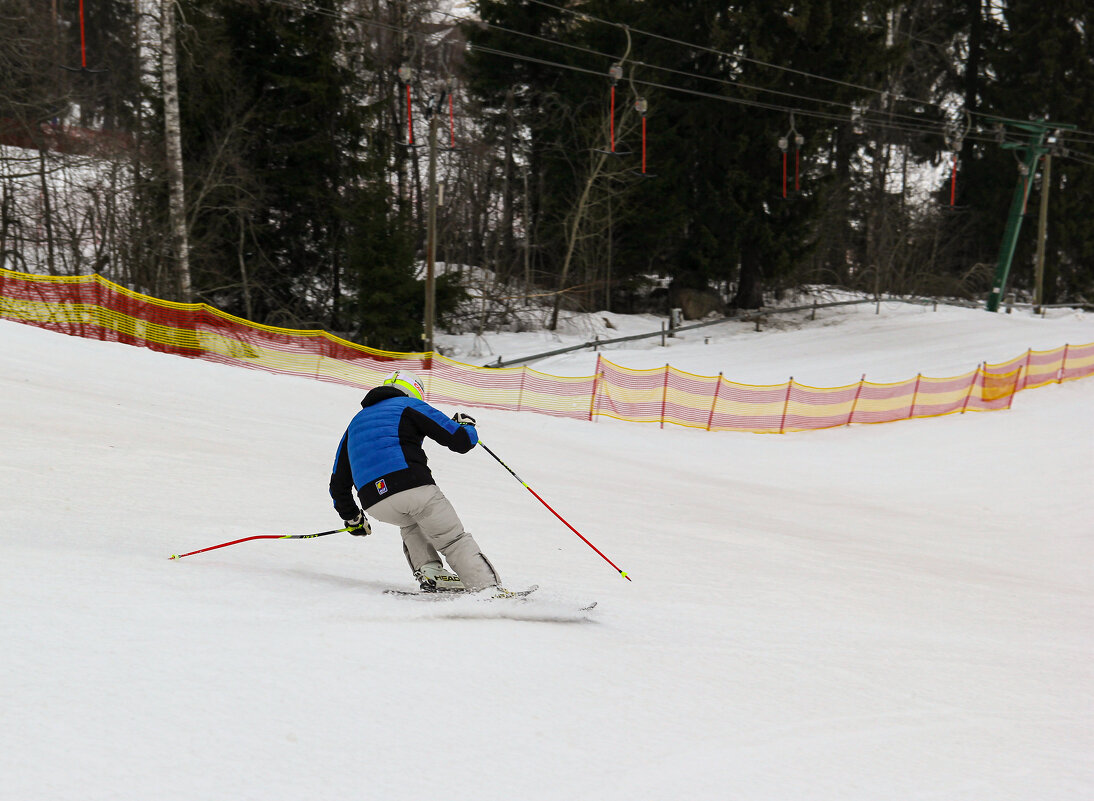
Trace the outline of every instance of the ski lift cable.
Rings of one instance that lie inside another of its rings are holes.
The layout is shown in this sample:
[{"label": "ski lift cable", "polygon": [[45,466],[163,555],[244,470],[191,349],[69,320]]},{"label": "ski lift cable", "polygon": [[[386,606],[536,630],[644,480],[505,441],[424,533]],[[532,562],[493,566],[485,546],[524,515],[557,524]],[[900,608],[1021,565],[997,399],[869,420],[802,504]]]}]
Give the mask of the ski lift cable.
[{"label": "ski lift cable", "polygon": [[[854,104],[747,84],[739,81],[680,70],[632,59],[630,64],[669,74],[708,81],[726,86],[824,105],[853,109],[858,108]],[[437,12],[456,20],[467,22],[499,32],[507,33],[603,58],[612,59],[611,54],[564,42],[445,12]],[[925,134],[939,133],[939,123],[925,120],[921,116],[893,111],[886,111],[887,122],[870,121],[871,126],[900,130],[911,133],[918,131]],[[916,103],[945,109],[945,106],[900,95],[892,95],[894,99],[908,100]],[[549,62],[562,69],[582,71],[580,67],[554,62]],[[883,113],[878,109],[863,109],[864,113],[873,115]],[[875,93],[879,91],[854,84],[845,84]],[[602,21],[607,24],[631,30],[627,25]],[[893,123],[896,119],[907,121],[903,127]],[[595,20],[582,12],[572,12],[580,16]],[[524,60],[533,60],[526,57],[509,54]],[[803,71],[791,70],[806,75],[813,75]],[[882,96],[891,95],[886,91],[880,91]],[[713,52],[729,55],[712,49],[706,48]],[[697,49],[705,49],[696,44]],[[485,48],[478,49],[485,52]],[[500,55],[502,51],[495,51]]]},{"label": "ski lift cable", "polygon": [[[664,73],[712,82],[722,85],[814,103],[851,109],[852,104],[751,85],[739,81],[680,70],[640,61],[632,60],[633,64]],[[457,21],[571,50],[615,62],[616,57],[611,54],[585,47],[517,30],[448,12],[437,10],[437,14]],[[268,0],[275,4],[296,9],[304,8],[314,13],[337,18],[348,18],[383,29],[401,32],[410,37],[423,39],[429,34],[409,32],[402,28],[347,12],[336,12],[282,0]],[[598,70],[543,60],[536,63],[548,64],[563,69],[591,74],[598,74]],[[912,123],[925,124],[919,116],[896,112],[888,116],[904,118]],[[604,21],[581,12],[570,12],[588,19],[622,28],[629,28],[625,25]],[[529,57],[495,49],[496,54],[505,55],[527,61],[535,61],[534,57]],[[691,47],[725,55],[730,55],[710,48],[684,43]],[[477,49],[481,52],[491,52],[488,48],[468,44],[469,48]],[[878,90],[851,84],[846,85],[877,93]],[[806,75],[812,75],[803,71],[789,70]],[[656,39],[657,35],[640,32]],[[916,100],[925,105],[938,105]],[[928,126],[927,131],[934,130]],[[680,40],[669,40],[676,43]]]},{"label": "ski lift cable", "polygon": [[[825,105],[853,109],[854,104],[751,85],[738,81],[681,70],[632,59],[631,64],[660,72],[713,82],[727,86]],[[457,20],[467,22],[501,32],[508,33],[603,58],[612,58],[611,54],[572,44],[444,12],[438,12]],[[893,111],[885,111],[889,123],[870,122],[876,127],[887,127],[914,133],[917,128],[924,133],[937,133],[939,123],[924,120],[921,116]],[[902,95],[893,95],[888,92],[845,82],[835,81],[844,85],[882,95],[946,110],[947,106]],[[835,80],[802,71],[759,62],[764,65],[830,81]],[[635,30],[624,24],[598,20],[582,12],[571,12],[575,15],[623,28]],[[1094,133],[1072,130],[1068,132],[1068,139],[1094,137]],[[962,111],[971,127],[971,115],[988,117],[989,115],[971,111]],[[708,50],[723,55],[731,54],[684,42],[689,47]],[[894,119],[906,120],[911,127],[902,127],[891,124]],[[865,109],[866,114],[878,114],[883,113],[878,109]],[[969,136],[967,138],[984,142],[988,139]],[[562,68],[571,68],[571,65],[557,64]],[[658,35],[635,31],[653,37]],[[680,43],[677,39],[671,42]]]},{"label": "ski lift cable", "polygon": [[[369,26],[401,33],[413,38],[424,39],[431,34],[408,31],[405,27],[382,22],[354,13],[320,8],[289,0],[266,0],[271,4],[343,20],[352,20]],[[611,56],[584,47],[510,29],[480,20],[436,10],[437,14],[485,28],[522,36],[558,46],[604,57]],[[890,94],[883,90],[843,81],[746,57],[738,56],[742,60],[754,62],[761,65],[882,95]],[[710,52],[730,58],[739,58],[733,54],[632,28],[635,32],[691,48]],[[642,62],[634,62],[652,69],[677,73],[695,78],[732,84],[733,82],[700,74],[683,72]],[[1094,142],[1094,132],[1073,129],[1068,131],[1068,138]],[[604,24],[618,26],[619,24],[567,9],[559,9],[569,14]],[[945,109],[946,105],[893,94],[894,99],[901,99],[924,105]],[[1002,119],[995,115],[979,112],[969,112],[975,116]],[[583,70],[570,65],[554,63],[561,69]],[[546,7],[559,8],[541,0],[530,0]],[[802,96],[812,102],[825,103],[833,102]],[[1008,122],[1023,123],[1023,119],[1003,119]],[[870,123],[876,127],[887,127],[876,123]],[[920,118],[903,115],[915,120]],[[984,140],[969,136],[978,141]],[[520,57],[510,53],[511,57]],[[759,90],[773,92],[777,90]]]},{"label": "ski lift cable", "polygon": [[[945,109],[943,104],[900,94],[895,94],[889,91],[829,77],[794,68],[784,66],[698,44],[693,43],[635,28],[630,28],[634,33],[680,46],[713,54],[733,60],[743,61],[760,66],[867,92],[877,95],[888,95],[897,100],[909,101],[915,104]],[[564,8],[542,0],[528,0],[532,3],[593,22],[616,27],[619,23],[597,17],[586,12]],[[971,111],[970,114],[986,118],[996,116],[981,112]],[[1081,131],[1085,135],[1094,136],[1094,133]]]},{"label": "ski lift cable", "polygon": [[[559,8],[541,0],[531,0],[541,5],[563,11],[577,17],[607,25],[626,28],[653,38],[660,38],[672,43],[732,58],[738,58],[765,66],[858,89],[882,96],[946,110],[946,104],[927,101],[874,88],[830,78],[805,71],[781,66],[670,38],[632,28],[625,24],[604,20],[582,12]],[[684,71],[632,59],[631,63],[649,69],[761,92],[822,104],[851,108],[851,104],[755,86],[733,80]],[[438,11],[443,16],[489,29],[522,37],[604,58],[612,58],[611,54],[604,53],[590,48],[504,27],[499,25],[446,12]],[[886,116],[897,117],[928,126],[925,130],[932,130],[932,123],[924,123],[922,117],[900,112],[886,111]],[[1094,142],[1094,133],[1077,130],[1068,131],[1069,139],[1090,137]],[[966,111],[962,111],[967,118],[973,115],[998,119],[997,115]],[[1019,123],[1024,121],[1016,119],[1007,121]],[[868,113],[881,113],[878,109]]]},{"label": "ski lift cable", "polygon": [[[635,33],[676,45],[758,65],[764,67],[794,74],[876,94],[886,94],[885,90],[832,78],[803,70],[779,65],[742,55],[736,54],[654,33],[635,28]],[[615,26],[619,23],[597,17],[586,12],[569,9],[554,5],[543,0],[528,0],[532,3],[600,24]],[[897,99],[906,100],[925,105],[937,106],[938,104],[903,95],[893,95]]]},{"label": "ski lift cable", "polygon": [[1094,154],[1089,153],[1081,150],[1077,150],[1074,146],[1070,145],[1061,151],[1053,149],[1052,154],[1054,157],[1071,159],[1084,164],[1090,165],[1094,165]]},{"label": "ski lift cable", "polygon": [[[848,116],[729,96],[639,79],[635,79],[635,84],[750,107],[785,113],[794,111],[800,116],[840,123],[848,123]],[[943,132],[936,123],[909,124],[875,119],[867,119],[861,115],[859,109],[854,109],[851,118],[874,129],[894,131],[915,135],[944,136]],[[599,71],[517,53],[471,44],[469,48],[503,57],[530,62],[591,75],[603,75]],[[979,131],[968,135],[967,139],[985,143],[999,141],[993,134]],[[871,112],[868,108],[861,112]],[[1017,140],[1013,140],[1017,144],[1021,143]]]},{"label": "ski lift cable", "polygon": [[[731,96],[682,87],[636,78],[633,83],[648,87],[750,107],[785,113],[793,110],[801,116],[836,122],[847,122],[847,116]],[[552,61],[524,54],[500,50],[482,45],[468,44],[469,49],[502,57],[529,62],[590,75],[602,75],[600,71]],[[933,124],[914,125],[862,120],[875,128],[914,133],[941,135],[939,128]],[[992,137],[985,135],[970,135],[970,139],[981,141],[993,141]]]},{"label": "ski lift cable", "polygon": [[[845,116],[725,96],[649,81],[635,80],[645,86],[696,96],[726,101],[747,106],[785,112],[795,110],[799,115],[838,122],[846,122]],[[636,33],[695,49],[742,60],[880,95],[888,94],[881,90],[757,60],[631,28]],[[354,13],[324,9],[290,0],[266,0],[272,4],[344,20],[353,20],[372,27],[403,33],[411,38],[424,39],[428,34],[408,31],[404,27],[382,22]],[[590,75],[603,75],[601,71],[469,43],[467,49]],[[479,26],[541,41],[545,43],[602,57],[611,58],[610,54],[536,35],[515,31],[479,20],[439,11],[442,15]],[[902,131],[906,133],[941,134],[937,123],[930,123],[912,115],[896,114],[909,120],[906,124],[874,120],[866,121],[872,128]],[[753,87],[716,77],[682,71],[634,60],[633,64],[668,73],[776,94],[781,92]],[[599,23],[619,27],[620,24],[597,18],[586,13],[563,9],[540,0],[530,1]],[[842,103],[782,92],[795,99],[828,105],[847,106]],[[940,104],[900,95],[891,95],[896,99],[902,99],[933,107],[946,108]],[[1080,130],[1068,130],[1068,139],[1094,137],[1094,133]],[[966,138],[972,141],[992,141],[989,134],[975,133]],[[968,112],[979,117],[988,117],[986,113]],[[877,114],[878,110],[864,109],[866,114]],[[1020,124],[1023,120],[1009,120]]]},{"label": "ski lift cable", "polygon": [[[774,89],[747,84],[740,81],[681,70],[631,59],[632,64],[660,72],[708,81],[728,86],[821,104],[851,108],[851,104],[845,102],[830,100]],[[510,34],[602,58],[613,59],[613,55],[586,47],[572,44],[549,38],[446,12],[438,11],[437,13],[455,20],[469,23],[495,31]],[[921,120],[920,117],[893,111],[892,115],[912,120]],[[618,23],[604,23],[627,29],[629,38],[629,26]]]}]

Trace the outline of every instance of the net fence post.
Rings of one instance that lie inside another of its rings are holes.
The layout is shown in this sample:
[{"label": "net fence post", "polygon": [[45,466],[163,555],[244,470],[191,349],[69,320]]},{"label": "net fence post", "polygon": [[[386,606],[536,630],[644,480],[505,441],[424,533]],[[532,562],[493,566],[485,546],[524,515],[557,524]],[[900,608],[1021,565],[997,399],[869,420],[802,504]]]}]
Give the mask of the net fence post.
[{"label": "net fence post", "polygon": [[709,432],[712,428],[713,417],[716,409],[720,388],[723,378],[723,373],[719,372],[716,381],[715,389],[708,419],[708,423],[706,429]]},{"label": "net fence post", "polygon": [[667,394],[670,365],[666,363],[664,369],[663,393],[661,409],[660,429],[664,429],[667,403]]},{"label": "net fence post", "polygon": [[851,425],[853,418],[865,381],[865,372],[861,378],[855,395],[847,421],[845,425],[847,426]]},{"label": "net fence post", "polygon": [[784,401],[784,407],[781,420],[779,433],[782,434],[785,432],[785,425],[788,412],[790,397],[793,385],[793,377],[791,376],[787,384],[787,389]]}]

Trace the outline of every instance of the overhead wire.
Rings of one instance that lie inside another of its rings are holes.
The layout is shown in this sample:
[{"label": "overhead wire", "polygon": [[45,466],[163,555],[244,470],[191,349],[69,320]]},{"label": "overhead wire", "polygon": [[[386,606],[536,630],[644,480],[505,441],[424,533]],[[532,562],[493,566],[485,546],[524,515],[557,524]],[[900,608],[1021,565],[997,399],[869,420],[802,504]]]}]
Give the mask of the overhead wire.
[{"label": "overhead wire", "polygon": [[[841,107],[867,115],[885,115],[889,120],[863,119],[863,123],[873,127],[927,135],[937,134],[947,139],[940,123],[926,120],[921,116],[888,109],[880,109],[746,84],[739,81],[680,70],[632,59],[630,63],[660,72],[713,82],[732,87],[824,105]],[[602,24],[619,28],[626,27],[630,32],[669,42],[677,45],[759,65],[860,90],[885,99],[899,100],[949,111],[946,105],[871,87],[831,78],[806,71],[787,67],[648,32],[618,23],[598,18],[585,12],[562,8],[542,0],[528,0],[539,5]],[[460,21],[609,59],[616,58],[611,54],[529,33],[506,28],[496,24],[439,11],[441,15]],[[766,107],[787,112],[796,111],[818,118],[847,122],[845,118],[828,116],[798,108],[771,106]],[[972,141],[994,141],[994,134],[989,132],[966,133],[963,138]],[[524,54],[498,50],[496,55],[528,61]],[[1094,137],[1094,133],[1073,130],[1068,132],[1068,138],[1083,139],[1087,136]],[[544,62],[561,69],[584,71],[581,67],[557,62]],[[972,111],[967,114],[993,120],[1002,119],[995,115]],[[683,87],[669,86],[672,91],[704,95]],[[661,84],[646,82],[650,86],[666,87]],[[720,96],[711,96],[715,99],[734,99]],[[1008,120],[1019,124],[1023,120]]]},{"label": "overhead wire", "polygon": [[[925,133],[937,132],[937,124],[924,120],[921,116],[890,110],[872,109],[845,102],[821,98],[770,88],[756,86],[731,79],[671,68],[634,59],[628,59],[630,64],[661,72],[716,83],[734,88],[757,92],[823,105],[834,106],[870,114],[883,113],[892,118],[899,118],[923,127]],[[438,10],[437,13],[458,21],[576,51],[614,61],[617,56],[590,48],[504,27],[499,25]],[[498,55],[528,60],[524,55],[506,51],[497,51]],[[575,66],[558,62],[550,62],[552,66],[579,71],[584,71]],[[604,22],[609,25],[629,30],[634,30],[619,23]],[[852,86],[876,93],[878,91],[843,82],[847,86]],[[727,55],[721,51],[707,48],[712,53]],[[483,47],[468,45],[485,53]],[[811,76],[814,74],[793,70],[803,75]],[[671,87],[678,91],[688,91],[681,87]],[[914,100],[893,95],[894,99]],[[937,105],[915,100],[922,105]],[[593,74],[602,74],[601,70],[592,70]],[[571,12],[583,16],[589,16],[581,12]],[[786,111],[794,110],[788,107],[780,107]],[[545,3],[539,3],[552,8],[558,8]],[[656,36],[639,31],[634,31],[649,36]],[[690,47],[701,47],[684,44]]]},{"label": "overhead wire", "polygon": [[[895,131],[909,134],[946,136],[942,124],[891,109],[882,109],[755,86],[725,78],[681,70],[632,59],[631,64],[671,75],[706,81],[741,90],[753,91],[819,105],[848,109],[858,115],[860,123],[875,129]],[[900,100],[948,111],[945,105],[784,66],[626,26],[630,32],[680,46],[862,91],[882,99]],[[794,106],[720,94],[648,80],[635,78],[632,83],[656,89],[783,113],[795,113],[804,117],[845,124],[852,121],[848,116]],[[437,34],[418,32],[356,13],[318,7],[299,0],[267,0],[270,4],[346,21],[352,21],[417,39],[421,42]],[[436,9],[435,14],[460,22],[537,41],[614,62],[618,56],[591,48],[513,29],[493,23]],[[497,56],[583,74],[603,76],[605,71],[468,42],[467,49]],[[564,8],[542,0],[527,0],[532,3],[596,23],[621,28],[622,24],[602,19],[582,11]],[[994,131],[978,129],[967,134],[965,140],[987,142],[997,140]],[[1068,139],[1077,138],[1084,141],[1088,135],[1094,142],[1094,133],[1076,130],[1067,131]],[[1005,118],[970,110],[971,115],[994,121]],[[1009,120],[1019,124],[1023,120]]]},{"label": "overhead wire", "polygon": [[[939,104],[893,93],[877,88],[825,76],[798,69],[775,64],[738,53],[732,53],[714,48],[646,31],[628,26],[633,33],[691,49],[697,50],[737,61],[741,61],[772,69],[834,84],[879,95],[884,94],[892,95],[895,99],[906,100],[927,105],[938,106]],[[620,23],[602,19],[583,11],[568,9],[549,3],[544,0],[527,0],[532,3],[608,26],[618,27]]]},{"label": "overhead wire", "polygon": [[[904,95],[886,90],[833,78],[757,59],[738,53],[732,53],[714,48],[642,30],[628,25],[629,32],[688,48],[717,55],[728,59],[750,63],[760,66],[882,96],[926,106],[947,109],[943,104]],[[527,0],[531,3],[600,24],[620,28],[621,23],[603,19],[582,11],[565,8],[543,0]],[[991,120],[1000,119],[997,115],[970,110],[969,114]],[[1094,132],[1074,130],[1067,134],[1094,137]]]},{"label": "overhead wire", "polygon": [[[654,64],[632,58],[627,60],[630,64],[652,70],[693,79],[703,80],[735,88],[824,105],[841,107],[854,111],[857,107],[851,103],[826,99],[770,88],[757,86],[726,78],[695,73]],[[515,35],[578,51],[599,57],[614,60],[618,58],[612,54],[603,52],[496,25],[492,23],[482,23],[490,29]],[[909,121],[934,127],[933,123],[925,123],[922,117],[901,112],[887,112],[881,112]],[[437,12],[460,21],[477,23],[478,21],[445,12]],[[557,62],[552,62],[553,66],[566,69],[581,69]],[[497,50],[498,55],[504,54],[512,57],[520,57],[520,55]],[[868,113],[880,113],[876,109],[864,109]],[[483,47],[468,45],[485,53]],[[593,70],[593,74],[602,74],[602,71]]]},{"label": "overhead wire", "polygon": [[[823,105],[836,106],[864,115],[885,115],[889,120],[869,119],[863,118],[861,122],[875,128],[914,134],[945,136],[939,123],[914,115],[873,108],[754,86],[737,81],[678,70],[631,59],[631,64],[690,78],[709,81],[733,88],[765,93]],[[648,80],[634,79],[633,83],[694,96],[786,113],[799,113],[804,116],[841,123],[849,123],[849,117],[805,109],[798,106],[781,105],[718,94]],[[499,56],[597,76],[604,75],[602,70],[592,69],[485,46],[469,44],[470,49]],[[994,141],[994,135],[971,134],[964,138],[974,141]],[[576,48],[588,53],[612,59],[612,54],[602,53],[586,48]],[[555,42],[542,37],[530,36],[551,43]]]},{"label": "overhead wire", "polygon": [[[633,82],[639,85],[727,103],[785,113],[793,112],[806,117],[839,123],[851,122],[848,116],[750,99],[730,96],[638,78],[634,78]],[[476,51],[527,62],[598,76],[603,75],[603,71],[556,62],[522,53],[517,53],[479,45],[468,45]],[[941,134],[941,127],[927,123],[918,125],[880,120],[863,120],[864,124],[877,128],[919,134]],[[971,134],[964,138],[975,141],[994,141],[994,135]]]}]

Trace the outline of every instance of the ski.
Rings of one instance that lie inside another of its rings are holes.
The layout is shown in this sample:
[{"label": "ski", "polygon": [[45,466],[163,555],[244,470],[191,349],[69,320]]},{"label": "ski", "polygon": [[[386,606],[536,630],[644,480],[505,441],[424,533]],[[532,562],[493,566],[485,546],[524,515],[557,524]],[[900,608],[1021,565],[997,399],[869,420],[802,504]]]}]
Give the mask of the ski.
[{"label": "ski", "polygon": [[[561,612],[556,608],[561,605],[556,601],[544,601],[544,607],[534,602],[529,596],[539,589],[538,585],[532,585],[526,589],[515,591],[507,591],[507,595],[484,595],[480,596],[476,593],[459,590],[429,592],[420,590],[388,589],[382,590],[385,594],[404,597],[411,597],[427,602],[439,602],[446,601],[456,603],[455,608],[468,608],[458,602],[458,599],[481,601],[504,601],[509,600],[522,602],[513,607],[514,613],[518,606],[522,610],[520,619],[540,619],[536,617],[523,617],[527,614],[535,614],[535,610],[548,610],[549,617],[544,619],[556,620],[561,615],[573,614],[573,609],[569,612]],[[575,608],[577,613],[587,612],[598,606],[595,600]]]},{"label": "ski", "polygon": [[524,598],[539,589],[538,585],[533,585],[527,589],[516,591],[507,591],[507,595],[484,595],[478,598],[476,593],[470,593],[460,590],[451,590],[430,592],[419,590],[385,589],[383,593],[393,595],[419,597],[425,599],[437,601],[442,600],[450,600],[461,597],[474,597],[478,600],[503,600],[511,598]]}]

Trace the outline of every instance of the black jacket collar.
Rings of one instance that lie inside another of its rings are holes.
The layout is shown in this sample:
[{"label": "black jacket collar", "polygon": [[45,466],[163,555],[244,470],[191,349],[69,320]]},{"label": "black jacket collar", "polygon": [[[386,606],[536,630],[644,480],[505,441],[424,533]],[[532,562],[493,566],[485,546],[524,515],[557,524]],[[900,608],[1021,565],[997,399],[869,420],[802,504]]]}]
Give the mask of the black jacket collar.
[{"label": "black jacket collar", "polygon": [[362,408],[366,408],[381,401],[397,397],[407,397],[402,391],[393,386],[387,385],[381,385],[370,390],[361,402]]}]

